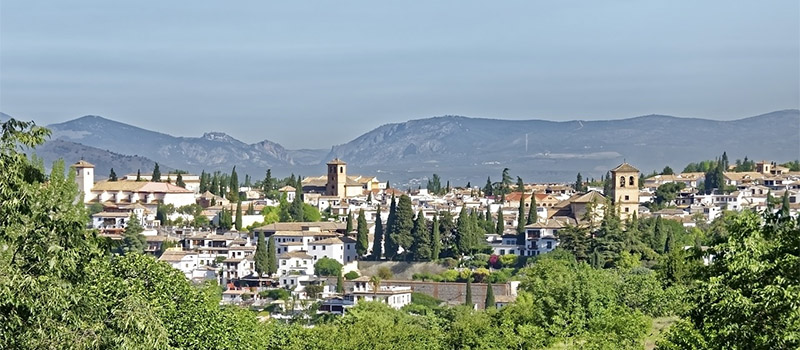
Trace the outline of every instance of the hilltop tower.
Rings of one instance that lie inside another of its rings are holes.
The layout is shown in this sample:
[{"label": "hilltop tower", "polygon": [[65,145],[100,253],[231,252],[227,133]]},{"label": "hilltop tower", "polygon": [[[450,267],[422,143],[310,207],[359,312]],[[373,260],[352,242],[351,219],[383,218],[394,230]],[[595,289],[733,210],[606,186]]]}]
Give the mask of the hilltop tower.
[{"label": "hilltop tower", "polygon": [[347,180],[346,163],[337,158],[327,163],[328,169],[328,173],[326,189],[326,195],[331,196],[337,196],[343,198],[346,196],[346,191],[345,187]]},{"label": "hilltop tower", "polygon": [[79,192],[83,194],[84,198],[84,203],[88,203],[92,198],[91,191],[94,185],[94,165],[83,160],[81,160],[71,166],[76,172],[76,181],[78,186]]},{"label": "hilltop tower", "polygon": [[639,170],[627,163],[624,163],[611,170],[612,181],[612,185],[611,197],[614,204],[617,205],[620,211],[620,219],[625,220],[635,213],[638,217],[639,197]]}]

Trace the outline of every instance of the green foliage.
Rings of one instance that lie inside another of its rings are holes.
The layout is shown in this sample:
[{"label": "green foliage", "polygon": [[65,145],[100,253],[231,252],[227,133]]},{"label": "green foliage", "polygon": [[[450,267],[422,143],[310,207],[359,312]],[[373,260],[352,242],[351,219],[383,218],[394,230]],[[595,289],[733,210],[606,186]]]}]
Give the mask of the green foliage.
[{"label": "green foliage", "polygon": [[88,207],[89,213],[89,215],[92,215],[103,211],[104,210],[104,206],[100,203],[97,202],[93,203]]},{"label": "green foliage", "polygon": [[772,349],[792,349],[800,347],[800,289],[800,220],[781,213],[764,212],[763,217],[751,212],[743,212],[727,225],[728,235],[726,240],[715,245],[709,252],[716,256],[713,263],[699,270],[698,281],[687,294],[691,308],[683,321],[669,331],[664,342],[658,345],[667,349],[691,348]]},{"label": "green foliage", "polygon": [[431,237],[428,231],[427,221],[424,217],[421,209],[413,223],[412,235],[414,240],[411,248],[411,252],[413,255],[414,260],[421,261],[430,260],[432,257]]},{"label": "green foliage", "polygon": [[459,253],[469,255],[481,250],[484,246],[483,233],[477,222],[477,217],[468,213],[465,207],[463,205],[457,222],[456,233],[456,247]]},{"label": "green foliage", "polygon": [[399,249],[399,245],[396,241],[396,235],[394,230],[396,229],[397,206],[394,194],[393,193],[390,202],[390,208],[385,229],[383,234],[384,240],[384,255],[388,260],[392,260],[397,254]]},{"label": "green foliage", "polygon": [[383,266],[378,269],[377,275],[380,279],[385,280],[392,279],[393,275],[392,271],[387,267]]},{"label": "green foliage", "polygon": [[317,260],[317,261],[314,265],[315,270],[315,274],[319,276],[337,276],[341,274],[342,264],[335,260],[325,257]]},{"label": "green foliage", "polygon": [[263,232],[258,232],[257,245],[255,254],[254,258],[255,262],[255,271],[260,275],[262,275],[269,272],[269,265],[270,265],[267,245],[264,238]]},{"label": "green foliage", "polygon": [[373,243],[372,254],[372,260],[379,261],[382,255],[382,248],[384,233],[384,229],[381,216],[381,209],[380,205],[378,205],[375,223],[375,230]]},{"label": "green foliage", "polygon": [[234,226],[238,232],[242,230],[242,212],[241,201],[238,201],[236,207],[235,222]]},{"label": "green foliage", "polygon": [[152,173],[151,180],[153,182],[160,182],[161,180],[161,174],[159,166],[160,165],[156,162]]},{"label": "green foliage", "polygon": [[495,306],[495,299],[491,281],[488,281],[485,302],[485,308],[487,309],[496,307]]},{"label": "green foliage", "polygon": [[118,247],[120,254],[137,253],[143,253],[146,246],[146,238],[141,234],[144,230],[140,224],[139,219],[135,214],[131,214],[127,222],[127,225],[122,236],[122,241]]},{"label": "green foliage", "polygon": [[407,252],[411,252],[411,250],[414,239],[412,232],[414,225],[414,215],[410,198],[406,195],[402,195],[398,201],[395,218],[391,221],[390,235],[392,239],[398,246],[403,248]]},{"label": "green foliage", "polygon": [[117,175],[116,174],[113,168],[111,168],[110,171],[109,178],[108,176],[108,181],[118,181]]},{"label": "green foliage", "polygon": [[357,278],[359,277],[359,273],[355,271],[351,271],[345,274],[344,273],[344,278],[348,280],[352,280]]},{"label": "green foliage", "polygon": [[363,256],[367,253],[369,243],[368,240],[368,229],[365,214],[363,209],[361,209],[358,216],[357,221],[357,234],[356,251],[359,256]]},{"label": "green foliage", "polygon": [[321,214],[318,209],[311,205],[307,203],[302,203],[303,213],[303,220],[306,222],[316,222],[321,221]]},{"label": "green foliage", "polygon": [[442,242],[440,234],[440,227],[439,223],[438,216],[434,216],[432,224],[431,233],[431,259],[436,261],[439,257],[441,252]]}]

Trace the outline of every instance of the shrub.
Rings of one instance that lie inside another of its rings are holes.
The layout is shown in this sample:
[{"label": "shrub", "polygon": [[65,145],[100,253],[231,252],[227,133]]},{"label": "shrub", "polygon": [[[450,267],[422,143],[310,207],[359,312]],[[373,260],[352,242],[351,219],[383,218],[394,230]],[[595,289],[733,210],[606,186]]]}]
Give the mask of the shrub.
[{"label": "shrub", "polygon": [[474,281],[479,283],[484,282],[490,274],[489,270],[485,268],[477,268],[472,274]]},{"label": "shrub", "polygon": [[393,277],[393,273],[392,272],[388,267],[384,266],[378,269],[377,275],[383,280],[391,279]]},{"label": "shrub", "polygon": [[448,282],[454,282],[458,280],[459,276],[459,272],[455,270],[446,270],[439,274],[441,281]]},{"label": "shrub", "polygon": [[449,257],[441,260],[441,265],[449,269],[453,269],[454,268],[458,265],[458,261],[456,259]]},{"label": "shrub", "polygon": [[345,279],[350,280],[351,280],[355,279],[359,277],[359,273],[355,271],[350,271],[344,275]]},{"label": "shrub", "polygon": [[315,270],[315,274],[319,276],[338,276],[341,272],[342,264],[335,260],[325,257],[323,257],[317,261],[314,265]]}]

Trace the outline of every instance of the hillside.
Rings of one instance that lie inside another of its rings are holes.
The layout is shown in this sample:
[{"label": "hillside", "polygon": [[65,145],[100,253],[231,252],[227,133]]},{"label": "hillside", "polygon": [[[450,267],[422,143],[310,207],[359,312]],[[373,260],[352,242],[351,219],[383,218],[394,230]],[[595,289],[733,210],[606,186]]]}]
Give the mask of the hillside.
[{"label": "hillside", "polygon": [[[59,159],[64,159],[67,166],[76,162],[81,159],[84,159],[95,165],[96,180],[99,180],[106,176],[110,173],[110,169],[113,168],[118,176],[136,173],[138,169],[144,174],[150,174],[154,167],[155,161],[144,157],[125,155],[96,148],[77,143],[59,139],[55,139],[46,142],[35,149],[31,153],[43,159],[45,165],[48,169],[53,162]],[[175,169],[161,162],[159,167],[163,173]]]}]

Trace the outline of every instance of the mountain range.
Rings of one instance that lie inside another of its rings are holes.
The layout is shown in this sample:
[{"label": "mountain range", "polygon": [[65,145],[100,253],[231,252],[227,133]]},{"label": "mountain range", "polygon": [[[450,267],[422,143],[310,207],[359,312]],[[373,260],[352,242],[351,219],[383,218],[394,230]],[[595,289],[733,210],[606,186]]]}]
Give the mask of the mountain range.
[{"label": "mountain range", "polygon": [[800,158],[800,111],[793,109],[773,112],[748,118],[726,121],[653,115],[617,120],[585,121],[507,120],[453,116],[436,117],[383,125],[341,145],[335,145],[329,150],[312,149],[288,150],[269,139],[250,145],[221,132],[208,132],[200,137],[177,137],[96,116],[88,116],[48,126],[53,132],[51,140],[35,152],[47,162],[60,157],[70,163],[82,158],[97,165],[96,174],[106,173],[112,165],[117,172],[151,171],[153,161],[164,167],[199,172],[203,170],[228,172],[235,164],[240,174],[247,173],[257,179],[262,178],[267,167],[279,175],[297,174],[312,175],[323,174],[325,162],[336,157],[348,161],[350,172],[375,175],[380,179],[412,185],[435,173],[458,184],[468,181],[482,185],[487,175],[498,179],[503,168],[510,168],[512,174],[528,181],[571,181],[579,171],[586,177],[597,177],[626,160],[646,173],[669,165],[679,172],[687,163],[716,158],[725,150],[731,159],[743,158],[785,161]]}]

